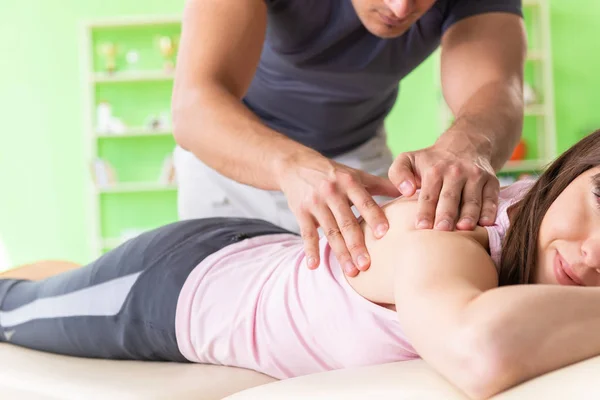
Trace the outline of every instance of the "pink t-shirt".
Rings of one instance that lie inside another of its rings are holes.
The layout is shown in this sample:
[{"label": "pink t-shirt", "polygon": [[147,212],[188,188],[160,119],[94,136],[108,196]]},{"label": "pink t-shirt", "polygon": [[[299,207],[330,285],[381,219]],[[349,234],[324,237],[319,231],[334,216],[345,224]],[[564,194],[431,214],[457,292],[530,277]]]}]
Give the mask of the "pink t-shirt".
[{"label": "pink t-shirt", "polygon": [[496,220],[494,225],[487,227],[490,251],[490,255],[495,264],[498,271],[500,267],[502,244],[509,225],[508,208],[521,199],[528,191],[535,182],[534,180],[528,179],[519,181],[501,190],[499,194],[499,201]]},{"label": "pink t-shirt", "polygon": [[[176,315],[176,331],[179,349],[188,360],[195,362],[249,368],[280,379],[330,370],[415,359],[418,355],[405,337],[395,312],[366,300],[349,285],[325,237],[320,240],[321,265],[314,271],[306,267],[302,239],[288,233],[251,238],[226,247],[203,260],[192,272],[185,283],[179,297]],[[509,192],[502,192],[497,224],[489,228],[492,257],[498,258],[500,252],[499,247],[508,224],[506,209],[514,201]]]}]

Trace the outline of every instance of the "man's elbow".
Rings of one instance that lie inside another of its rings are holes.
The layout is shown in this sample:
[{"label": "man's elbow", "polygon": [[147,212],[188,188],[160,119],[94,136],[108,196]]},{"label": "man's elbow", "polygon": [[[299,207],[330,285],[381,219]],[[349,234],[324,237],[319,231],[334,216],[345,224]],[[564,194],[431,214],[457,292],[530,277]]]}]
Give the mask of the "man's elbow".
[{"label": "man's elbow", "polygon": [[466,329],[459,344],[465,368],[461,368],[455,383],[472,399],[487,399],[515,385],[520,382],[519,364],[515,363],[514,348],[507,341],[502,339],[502,333],[488,325],[489,326],[473,326]]},{"label": "man's elbow", "polygon": [[173,136],[177,145],[186,150],[190,150],[190,130],[188,125],[190,114],[190,109],[193,108],[189,99],[189,94],[183,93],[180,91],[175,91],[172,97],[171,108],[172,130]]}]

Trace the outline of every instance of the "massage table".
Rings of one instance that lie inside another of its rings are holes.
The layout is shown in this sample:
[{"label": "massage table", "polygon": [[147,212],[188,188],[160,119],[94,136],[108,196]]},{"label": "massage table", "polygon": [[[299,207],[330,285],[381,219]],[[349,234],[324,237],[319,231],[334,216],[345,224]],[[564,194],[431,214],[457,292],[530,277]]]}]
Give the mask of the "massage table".
[{"label": "massage table", "polygon": [[[154,400],[160,399],[179,400],[214,400],[218,399],[237,400],[337,399],[452,400],[465,400],[465,396],[421,360],[327,372],[279,381],[256,372],[237,368],[205,365],[149,362],[96,360],[54,355],[17,347],[9,344],[0,344],[0,400],[85,400],[102,399],[121,400],[125,399]],[[559,399],[600,399],[600,356],[550,373],[520,385],[495,397],[499,400],[526,399],[544,400]]]}]

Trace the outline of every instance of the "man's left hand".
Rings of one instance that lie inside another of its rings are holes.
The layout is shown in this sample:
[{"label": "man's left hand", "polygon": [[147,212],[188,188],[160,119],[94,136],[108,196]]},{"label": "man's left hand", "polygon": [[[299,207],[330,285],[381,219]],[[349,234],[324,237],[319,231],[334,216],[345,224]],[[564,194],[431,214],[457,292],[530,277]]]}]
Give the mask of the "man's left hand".
[{"label": "man's left hand", "polygon": [[411,196],[420,188],[416,226],[419,229],[435,229],[448,231],[456,228],[462,230],[472,230],[478,225],[491,225],[495,222],[498,202],[499,182],[488,158],[474,152],[454,151],[437,144],[421,150],[403,153],[396,158],[389,171],[389,178],[404,196]]}]

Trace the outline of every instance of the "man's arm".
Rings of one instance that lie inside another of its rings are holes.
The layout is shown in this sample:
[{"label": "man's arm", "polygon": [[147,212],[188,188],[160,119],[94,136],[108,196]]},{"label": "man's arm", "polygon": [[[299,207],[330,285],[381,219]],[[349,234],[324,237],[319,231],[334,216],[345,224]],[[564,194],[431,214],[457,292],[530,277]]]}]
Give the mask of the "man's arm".
[{"label": "man's arm", "polygon": [[494,170],[499,170],[510,156],[521,135],[524,108],[522,96],[524,63],[526,55],[526,35],[522,20],[518,15],[497,12],[479,15],[461,20],[450,27],[442,37],[441,76],[443,93],[446,101],[456,118],[453,126],[439,138],[438,142],[458,152],[463,151],[475,152],[489,159]]},{"label": "man's arm", "polygon": [[390,169],[390,180],[407,196],[412,195],[417,187],[421,187],[416,228],[446,230],[459,229],[472,230],[477,224],[490,225],[494,223],[497,210],[499,183],[495,173],[510,156],[521,134],[523,115],[522,87],[526,45],[524,27],[519,15],[497,12],[488,12],[459,20],[447,29],[442,39],[441,77],[444,96],[456,118],[455,122],[432,146],[422,150],[400,154]]},{"label": "man's arm", "polygon": [[267,190],[280,190],[275,178],[276,166],[293,154],[312,154],[311,150],[270,129],[240,101],[245,94],[255,74],[264,41],[267,21],[267,9],[264,0],[189,0],[186,4],[183,17],[181,42],[178,57],[172,103],[175,138],[180,146],[193,153],[211,168],[236,181]]},{"label": "man's arm", "polygon": [[322,227],[336,256],[350,276],[369,268],[370,262],[364,242],[364,237],[351,208],[352,203],[378,237],[383,236],[389,227],[385,215],[374,200],[373,195],[396,196],[400,194],[389,180],[341,165],[267,127],[241,101],[253,79],[260,57],[267,25],[267,0],[188,0],[184,11],[181,42],[178,56],[172,102],[174,133],[177,143],[221,174],[239,182],[265,190],[280,190],[285,194],[291,210],[297,218],[304,241],[309,268],[316,268],[319,264],[318,227]]}]

